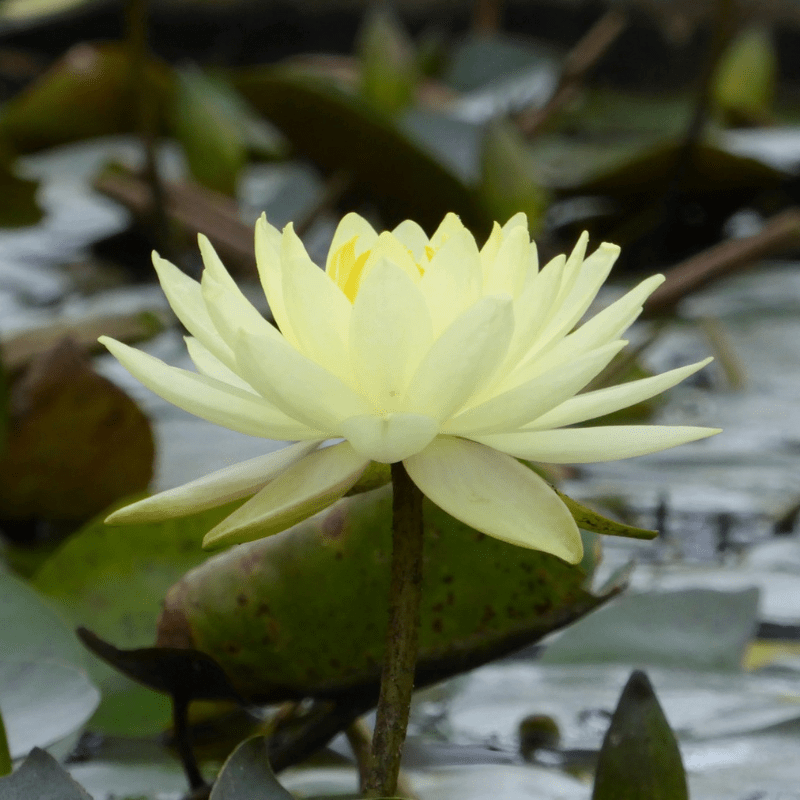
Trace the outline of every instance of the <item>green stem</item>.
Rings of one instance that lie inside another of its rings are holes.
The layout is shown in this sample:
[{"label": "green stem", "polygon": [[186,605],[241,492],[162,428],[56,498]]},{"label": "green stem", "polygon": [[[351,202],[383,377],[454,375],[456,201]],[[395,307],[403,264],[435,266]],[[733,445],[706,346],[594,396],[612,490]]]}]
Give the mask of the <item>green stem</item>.
[{"label": "green stem", "polygon": [[392,797],[396,791],[401,756],[407,728],[417,654],[420,600],[422,579],[423,531],[422,495],[400,462],[392,465],[393,500],[393,535],[388,628],[376,722],[373,736],[371,767],[364,789],[366,797]]}]

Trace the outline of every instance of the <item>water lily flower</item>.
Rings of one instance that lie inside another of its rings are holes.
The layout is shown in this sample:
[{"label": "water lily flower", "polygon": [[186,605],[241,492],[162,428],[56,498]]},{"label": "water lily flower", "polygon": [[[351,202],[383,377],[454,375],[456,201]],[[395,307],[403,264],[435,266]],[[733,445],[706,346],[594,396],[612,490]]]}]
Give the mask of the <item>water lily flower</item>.
[{"label": "water lily flower", "polygon": [[494,229],[482,249],[455,214],[448,214],[431,239],[412,220],[380,235],[359,215],[347,214],[337,228],[324,271],[313,263],[290,223],[281,233],[262,217],[256,225],[255,244],[259,276],[277,327],[268,322],[244,296],[205,237],[199,238],[205,269],[199,283],[154,253],[153,261],[164,291],[176,315],[190,333],[186,345],[197,372],[174,367],[106,336],[100,340],[135,377],[161,397],[203,419],[252,436],[297,442],[278,451],[236,465],[120,509],[107,518],[110,523],[142,522],[186,515],[239,498],[251,497],[205,536],[204,547],[214,548],[274,534],[326,508],[352,488],[370,462],[402,462],[413,481],[436,505],[477,530],[518,545],[543,550],[574,564],[582,557],[581,538],[571,514],[548,484],[518,459],[571,464],[623,459],[661,450],[717,433],[717,429],[682,426],[572,426],[626,407],[665,391],[705,365],[710,359],[622,385],[580,393],[627,343],[620,337],[641,312],[643,302],[664,279],[652,276],[577,328],[615,262],[620,248],[606,242],[587,257],[587,235],[582,236],[569,257],[559,256],[541,268],[522,213]]}]

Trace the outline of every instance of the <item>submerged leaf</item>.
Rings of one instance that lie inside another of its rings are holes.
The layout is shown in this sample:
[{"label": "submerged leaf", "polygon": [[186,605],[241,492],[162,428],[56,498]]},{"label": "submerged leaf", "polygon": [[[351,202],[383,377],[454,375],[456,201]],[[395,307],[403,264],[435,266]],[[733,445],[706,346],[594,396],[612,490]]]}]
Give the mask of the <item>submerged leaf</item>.
[{"label": "submerged leaf", "polygon": [[646,674],[636,669],[631,675],[623,691],[601,748],[592,800],[685,800],[689,798],[686,777],[677,742]]}]

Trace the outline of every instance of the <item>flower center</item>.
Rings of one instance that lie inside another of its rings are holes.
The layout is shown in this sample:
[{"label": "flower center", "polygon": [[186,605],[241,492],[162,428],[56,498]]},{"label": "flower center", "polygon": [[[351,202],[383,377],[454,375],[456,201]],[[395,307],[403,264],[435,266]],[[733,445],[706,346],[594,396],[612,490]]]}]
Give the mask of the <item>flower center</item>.
[{"label": "flower center", "polygon": [[[330,276],[349,300],[354,303],[361,282],[365,276],[366,266],[372,251],[368,249],[356,256],[356,242],[359,237],[355,236],[342,245],[333,253],[329,270]],[[429,263],[435,252],[434,248],[428,245],[425,248],[425,255]],[[421,277],[426,269],[414,260]],[[409,254],[413,257],[413,253],[409,250]]]}]

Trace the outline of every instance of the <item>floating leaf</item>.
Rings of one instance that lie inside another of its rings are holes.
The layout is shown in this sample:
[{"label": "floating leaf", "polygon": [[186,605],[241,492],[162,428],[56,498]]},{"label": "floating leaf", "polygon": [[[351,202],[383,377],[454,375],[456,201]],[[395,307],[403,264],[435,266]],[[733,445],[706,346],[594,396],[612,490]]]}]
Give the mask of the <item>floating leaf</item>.
[{"label": "floating leaf", "polygon": [[504,221],[520,211],[526,212],[532,233],[538,230],[549,200],[546,192],[539,183],[533,164],[532,156],[519,132],[505,121],[497,121],[488,125],[484,136],[481,160],[482,172],[481,190],[486,203],[495,219]]},{"label": "floating leaf", "polygon": [[[159,645],[195,648],[212,655],[244,697],[272,702],[289,697],[333,696],[362,685],[377,686],[383,654],[390,547],[391,489],[387,487],[340,501],[325,512],[278,535],[229,550],[187,574],[168,594],[159,628]],[[589,612],[604,600],[584,592],[585,572],[545,553],[518,548],[472,530],[425,501],[426,547],[417,685],[467,669],[527,644]]]},{"label": "floating leaf", "polygon": [[0,797],[4,800],[64,800],[92,800],[89,794],[78,785],[51,755],[36,747],[16,772],[0,780]]},{"label": "floating leaf", "polygon": [[81,43],[73,47],[41,77],[5,105],[0,116],[0,134],[18,153],[26,153],[90,137],[130,132],[135,129],[135,104],[133,100],[134,81],[146,80],[151,91],[155,93],[154,100],[163,111],[171,91],[171,77],[167,66],[155,60],[148,61],[144,75],[133,75],[130,58],[126,48],[118,44],[93,44]]},{"label": "floating leaf", "polygon": [[[70,537],[51,557],[36,576],[35,586],[57,606],[73,624],[87,626],[122,646],[140,647],[152,643],[164,593],[184,572],[208,558],[199,546],[204,534],[231,512],[231,505],[196,515],[166,522],[127,526],[124,530],[104,525],[103,517],[94,520]],[[162,730],[172,717],[167,699],[132,683],[95,659],[89,661],[90,673],[103,690],[102,702],[92,721],[92,729],[124,735],[148,734]]]},{"label": "floating leaf", "polygon": [[93,371],[87,358],[71,340],[65,339],[34,360],[12,389],[10,429],[7,448],[0,461],[0,516],[13,519],[85,520],[121,497],[145,489],[152,476],[154,448],[149,422],[140,409],[122,390]]},{"label": "floating leaf", "polygon": [[389,116],[393,116],[412,103],[419,77],[416,65],[414,46],[397,15],[383,6],[375,6],[367,12],[360,38],[359,49],[361,65],[361,95],[375,108]]},{"label": "floating leaf", "polygon": [[688,800],[689,796],[685,772],[677,742],[646,674],[636,669],[631,675],[623,691],[607,732],[600,752],[592,800]]},{"label": "floating leaf", "polygon": [[718,64],[712,88],[713,101],[726,120],[735,124],[763,122],[770,116],[775,96],[778,69],[776,52],[770,31],[762,25],[754,25],[745,29],[731,42]]},{"label": "floating leaf", "polygon": [[381,212],[385,226],[390,227],[407,218],[414,218],[431,234],[449,210],[457,213],[467,227],[481,235],[488,235],[492,220],[477,195],[442,164],[400,132],[396,126],[358,97],[350,94],[328,82],[295,68],[281,67],[259,67],[246,70],[234,76],[234,85],[254,107],[281,130],[299,153],[308,157],[327,173],[343,173],[350,178],[354,192],[373,201]]},{"label": "floating leaf", "polygon": [[621,597],[593,614],[590,620],[581,620],[549,644],[541,658],[543,664],[603,662],[635,663],[684,668],[723,670],[739,670],[757,626],[758,604],[758,590],[752,589],[736,592],[724,592],[702,589],[693,589],[684,591],[640,594]]},{"label": "floating leaf", "polygon": [[267,755],[267,743],[263,735],[245,740],[237,747],[224,764],[211,792],[209,800],[292,800],[293,795],[281,786],[270,767]]}]

